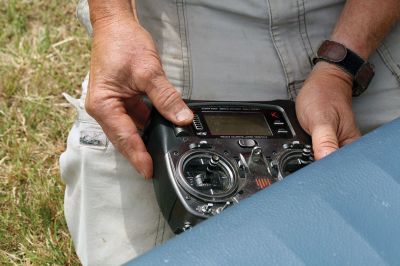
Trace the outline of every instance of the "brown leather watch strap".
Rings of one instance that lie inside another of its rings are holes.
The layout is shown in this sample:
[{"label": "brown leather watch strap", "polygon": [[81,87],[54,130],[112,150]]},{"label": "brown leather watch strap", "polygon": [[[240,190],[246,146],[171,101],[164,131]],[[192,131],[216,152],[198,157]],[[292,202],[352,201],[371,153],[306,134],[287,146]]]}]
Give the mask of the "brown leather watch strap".
[{"label": "brown leather watch strap", "polygon": [[313,63],[316,64],[317,62],[322,60],[336,65],[342,69],[353,77],[353,83],[352,94],[354,97],[358,96],[364,92],[367,88],[374,75],[373,65],[363,59],[355,53],[346,47],[342,44],[329,40],[325,40],[320,46],[316,55],[313,59]]}]

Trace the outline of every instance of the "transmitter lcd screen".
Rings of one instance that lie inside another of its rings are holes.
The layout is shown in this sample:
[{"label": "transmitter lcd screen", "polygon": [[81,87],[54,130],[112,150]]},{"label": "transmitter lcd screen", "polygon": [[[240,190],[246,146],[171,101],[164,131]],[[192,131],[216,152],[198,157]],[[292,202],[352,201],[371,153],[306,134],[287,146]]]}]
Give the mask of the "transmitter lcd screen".
[{"label": "transmitter lcd screen", "polygon": [[208,126],[211,135],[218,136],[273,136],[272,132],[264,116],[264,114],[260,113],[235,113],[225,112],[227,113],[219,112],[205,112],[203,116]]}]

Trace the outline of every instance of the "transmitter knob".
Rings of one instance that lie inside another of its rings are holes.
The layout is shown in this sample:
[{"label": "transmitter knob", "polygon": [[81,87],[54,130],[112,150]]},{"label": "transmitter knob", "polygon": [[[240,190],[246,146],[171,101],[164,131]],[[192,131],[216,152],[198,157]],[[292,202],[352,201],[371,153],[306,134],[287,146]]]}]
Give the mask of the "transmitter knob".
[{"label": "transmitter knob", "polygon": [[308,164],[314,160],[313,155],[310,148],[306,147],[304,148],[303,148],[300,160],[302,164]]},{"label": "transmitter knob", "polygon": [[220,159],[220,157],[219,156],[214,154],[213,156],[212,154],[211,160],[210,158],[209,164],[207,168],[208,173],[209,172],[213,172],[216,168],[217,169]]},{"label": "transmitter knob", "polygon": [[214,154],[211,158],[210,162],[210,166],[216,166],[218,163],[220,159],[220,158],[219,156]]},{"label": "transmitter knob", "polygon": [[251,161],[256,162],[260,161],[260,159],[261,159],[263,155],[262,156],[262,151],[261,147],[257,146],[253,148],[251,152],[250,159]]}]

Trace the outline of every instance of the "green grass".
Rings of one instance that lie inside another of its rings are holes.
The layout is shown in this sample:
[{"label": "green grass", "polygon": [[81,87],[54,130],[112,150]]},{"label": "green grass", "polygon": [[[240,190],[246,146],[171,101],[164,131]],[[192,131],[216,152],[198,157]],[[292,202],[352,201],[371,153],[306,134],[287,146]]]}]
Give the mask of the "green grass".
[{"label": "green grass", "polygon": [[76,257],[63,215],[63,199],[64,187],[59,176],[58,159],[65,146],[67,135],[74,117],[74,112],[60,95],[64,91],[77,96],[80,90],[80,83],[88,69],[89,59],[89,47],[86,34],[75,18],[75,1],[13,0],[0,0],[0,218],[0,265],[78,265],[80,261]]}]

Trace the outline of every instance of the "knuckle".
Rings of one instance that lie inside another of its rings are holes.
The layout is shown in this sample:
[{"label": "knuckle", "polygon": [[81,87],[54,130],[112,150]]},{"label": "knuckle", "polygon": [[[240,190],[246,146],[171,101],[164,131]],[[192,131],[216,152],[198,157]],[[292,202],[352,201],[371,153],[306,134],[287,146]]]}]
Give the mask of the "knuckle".
[{"label": "knuckle", "polygon": [[87,97],[85,103],[85,109],[87,113],[91,116],[95,116],[96,111],[95,104],[92,97]]},{"label": "knuckle", "polygon": [[130,159],[131,159],[136,169],[137,169],[143,165],[144,164],[143,159],[144,159],[142,155],[144,154],[137,152],[130,154]]},{"label": "knuckle", "polygon": [[85,101],[85,109],[87,113],[91,116],[95,118],[98,116],[99,111],[99,107],[101,102],[99,98],[95,96],[88,96]]},{"label": "knuckle", "polygon": [[320,148],[326,149],[327,148],[331,149],[335,149],[337,148],[337,144],[336,143],[331,141],[326,141],[328,142],[323,142],[320,144]]},{"label": "knuckle", "polygon": [[96,108],[94,106],[93,102],[92,97],[87,97],[85,101],[85,109],[88,114],[93,117],[95,116],[95,112]]},{"label": "knuckle", "polygon": [[163,75],[163,71],[161,67],[158,65],[153,63],[149,63],[139,67],[136,67],[133,74],[135,81],[136,84],[142,84],[146,86],[144,87],[148,87],[148,84],[157,77],[161,75]]},{"label": "knuckle", "polygon": [[161,108],[167,108],[174,105],[178,103],[181,98],[181,96],[179,92],[172,87],[166,87],[161,89],[159,94],[158,97],[159,104]]},{"label": "knuckle", "polygon": [[333,136],[332,136],[326,135],[328,136],[323,136],[318,139],[317,142],[317,149],[323,148],[321,149],[329,148],[336,149],[338,145],[337,144],[336,138]]},{"label": "knuckle", "polygon": [[135,149],[133,145],[132,144],[131,138],[136,132],[133,130],[128,130],[124,131],[117,131],[112,134],[112,142],[123,155],[127,156],[131,154],[135,153]]}]

